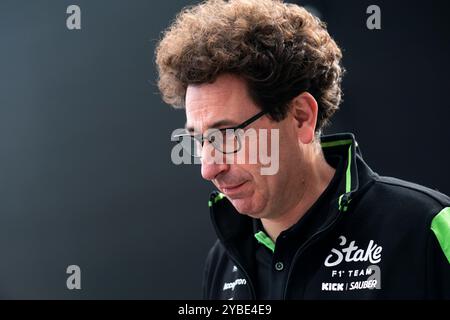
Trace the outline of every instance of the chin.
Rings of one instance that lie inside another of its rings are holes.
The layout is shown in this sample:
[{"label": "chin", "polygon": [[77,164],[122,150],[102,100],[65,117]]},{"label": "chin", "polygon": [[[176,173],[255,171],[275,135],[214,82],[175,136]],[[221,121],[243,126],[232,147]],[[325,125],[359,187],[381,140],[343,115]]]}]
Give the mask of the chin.
[{"label": "chin", "polygon": [[243,199],[238,199],[230,200],[233,205],[237,211],[241,214],[249,216],[253,218],[260,218],[260,214],[261,210],[257,210],[260,209],[252,203],[251,198],[245,198]]}]

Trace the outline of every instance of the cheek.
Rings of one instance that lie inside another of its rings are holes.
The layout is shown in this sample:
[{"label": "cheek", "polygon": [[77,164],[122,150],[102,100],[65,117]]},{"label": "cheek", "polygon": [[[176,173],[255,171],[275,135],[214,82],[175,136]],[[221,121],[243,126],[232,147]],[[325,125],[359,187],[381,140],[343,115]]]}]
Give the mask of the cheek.
[{"label": "cheek", "polygon": [[258,185],[259,175],[259,167],[258,165],[246,164],[234,164],[230,166],[230,171],[235,173],[238,177],[239,176],[244,179],[250,181],[256,186]]},{"label": "cheek", "polygon": [[276,184],[274,180],[275,176],[267,176],[257,175],[254,180],[255,188],[255,201],[261,202],[262,201],[267,201],[271,196],[273,192],[276,185]]},{"label": "cheek", "polygon": [[289,170],[289,165],[292,160],[291,159],[290,150],[287,148],[281,148],[280,152],[279,167],[278,171],[272,175],[267,175],[261,176],[260,174],[258,181],[261,186],[260,190],[264,195],[265,198],[271,199],[276,202],[278,202],[275,200],[283,196],[283,193],[287,192],[286,187],[287,187],[287,183],[292,177],[292,170]]},{"label": "cheek", "polygon": [[243,164],[237,165],[232,166],[231,173],[235,168],[234,172],[238,173],[239,176],[243,177],[250,182],[249,196],[253,197],[252,201],[256,201],[259,202],[259,199],[263,196],[264,198],[268,190],[268,176],[263,176],[259,173],[261,168],[259,164]]},{"label": "cheek", "polygon": [[287,132],[286,134],[280,137],[279,160],[279,169],[276,175],[282,182],[291,175],[295,172],[303,165],[302,156],[302,151],[300,146],[296,135],[291,132]]}]

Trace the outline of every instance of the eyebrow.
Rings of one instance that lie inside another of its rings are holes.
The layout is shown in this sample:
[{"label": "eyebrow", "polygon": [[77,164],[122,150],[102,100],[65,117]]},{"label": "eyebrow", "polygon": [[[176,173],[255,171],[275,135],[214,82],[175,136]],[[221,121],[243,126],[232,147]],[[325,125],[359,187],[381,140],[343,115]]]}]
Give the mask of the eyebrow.
[{"label": "eyebrow", "polygon": [[[213,123],[209,126],[206,128],[217,128],[225,126],[229,127],[236,126],[239,124],[235,121],[228,119],[223,119]],[[186,123],[185,127],[187,131],[191,133],[195,132],[194,127],[189,125]]]}]

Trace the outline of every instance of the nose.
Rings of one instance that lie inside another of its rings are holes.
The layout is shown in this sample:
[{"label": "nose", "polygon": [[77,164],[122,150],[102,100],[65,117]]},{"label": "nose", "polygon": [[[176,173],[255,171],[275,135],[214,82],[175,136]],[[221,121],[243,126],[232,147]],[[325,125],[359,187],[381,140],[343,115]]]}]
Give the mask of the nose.
[{"label": "nose", "polygon": [[212,180],[216,178],[220,174],[225,172],[229,170],[229,164],[225,163],[226,162],[223,156],[223,154],[216,150],[207,142],[202,149],[201,166],[201,173],[202,177],[206,180]]}]

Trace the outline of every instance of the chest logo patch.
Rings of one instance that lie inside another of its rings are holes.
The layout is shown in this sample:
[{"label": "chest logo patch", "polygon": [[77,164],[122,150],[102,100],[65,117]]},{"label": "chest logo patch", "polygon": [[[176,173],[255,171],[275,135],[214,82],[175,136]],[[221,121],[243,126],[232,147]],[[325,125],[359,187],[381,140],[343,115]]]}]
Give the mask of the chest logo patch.
[{"label": "chest logo patch", "polygon": [[[354,241],[348,241],[345,236],[340,236],[339,241],[338,248],[332,248],[330,253],[326,258],[323,265],[328,268],[332,268],[330,278],[321,283],[321,291],[346,291],[370,289],[381,289],[381,272],[380,268],[377,264],[381,262],[382,257],[381,255],[383,247],[375,243],[375,240],[370,240],[366,246],[362,246]],[[358,266],[350,267],[353,263]]]}]

